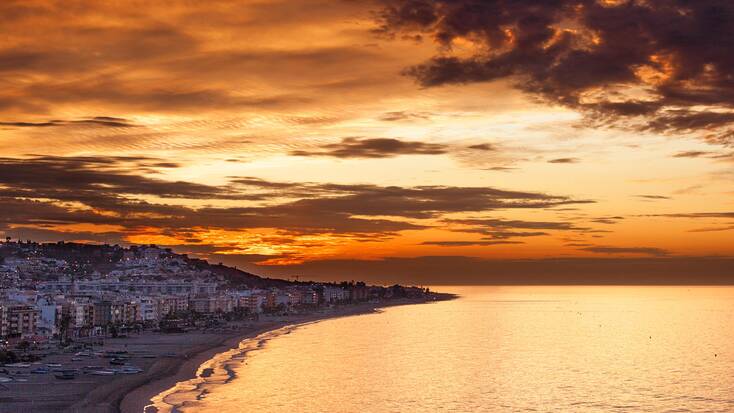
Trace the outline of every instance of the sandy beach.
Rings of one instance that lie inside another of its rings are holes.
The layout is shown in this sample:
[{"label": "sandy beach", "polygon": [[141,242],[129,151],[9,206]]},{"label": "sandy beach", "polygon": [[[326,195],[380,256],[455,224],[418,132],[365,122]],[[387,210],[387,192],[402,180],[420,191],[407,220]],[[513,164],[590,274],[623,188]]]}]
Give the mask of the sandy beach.
[{"label": "sandy beach", "polygon": [[29,372],[36,368],[49,365],[89,372],[93,370],[86,367],[97,366],[97,370],[110,367],[108,359],[97,357],[86,357],[81,360],[72,353],[51,355],[27,368],[6,368],[15,381],[3,384],[5,388],[0,388],[0,413],[21,411],[48,412],[70,411],[75,412],[119,412],[119,403],[127,392],[158,378],[173,375],[184,363],[209,350],[218,347],[229,340],[236,342],[239,338],[278,323],[265,321],[256,327],[244,325],[232,326],[233,330],[204,331],[170,334],[147,332],[125,338],[107,339],[104,346],[94,350],[115,351],[127,351],[130,357],[129,363],[144,370],[139,374],[104,376],[80,374],[73,380],[58,380],[54,374],[33,374]]},{"label": "sandy beach", "polygon": [[100,376],[81,373],[73,380],[59,380],[52,374],[30,374],[31,369],[50,364],[61,365],[67,369],[77,369],[81,372],[108,367],[109,360],[101,357],[75,357],[73,353],[51,355],[39,362],[24,368],[7,368],[15,380],[0,386],[0,413],[25,411],[42,412],[142,412],[154,396],[172,387],[178,382],[194,378],[199,366],[217,354],[237,347],[241,341],[284,326],[311,322],[331,318],[370,313],[388,306],[419,303],[423,301],[406,299],[335,307],[304,314],[275,317],[262,317],[259,321],[232,323],[225,328],[171,334],[148,332],[123,338],[107,339],[103,348],[95,348],[95,351],[127,351],[130,358],[130,363],[143,370],[140,374]]}]

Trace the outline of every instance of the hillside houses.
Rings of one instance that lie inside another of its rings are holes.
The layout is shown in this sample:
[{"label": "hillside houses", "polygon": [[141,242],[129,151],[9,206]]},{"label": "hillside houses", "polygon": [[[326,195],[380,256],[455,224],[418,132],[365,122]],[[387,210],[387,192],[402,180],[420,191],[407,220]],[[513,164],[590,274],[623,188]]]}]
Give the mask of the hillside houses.
[{"label": "hillside houses", "polygon": [[104,336],[112,332],[158,328],[162,325],[181,324],[181,320],[192,322],[238,317],[253,317],[269,313],[286,313],[310,311],[318,307],[340,305],[384,298],[422,294],[422,290],[397,286],[389,287],[369,286],[360,282],[327,283],[299,282],[263,278],[228,267],[210,264],[153,245],[128,247],[64,243],[44,244],[8,241],[0,245],[0,344],[11,344],[21,341],[70,340]]}]

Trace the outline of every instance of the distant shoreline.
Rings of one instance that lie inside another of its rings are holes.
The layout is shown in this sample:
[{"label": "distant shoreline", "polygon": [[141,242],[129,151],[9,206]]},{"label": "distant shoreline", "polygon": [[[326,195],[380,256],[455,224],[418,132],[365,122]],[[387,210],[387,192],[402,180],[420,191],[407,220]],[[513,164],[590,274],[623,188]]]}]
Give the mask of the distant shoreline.
[{"label": "distant shoreline", "polygon": [[91,392],[79,403],[71,407],[71,411],[81,410],[105,405],[109,407],[109,411],[127,413],[141,413],[150,403],[151,398],[171,388],[180,382],[195,378],[199,367],[217,354],[237,348],[242,341],[254,338],[265,333],[288,326],[305,324],[335,318],[375,313],[382,308],[403,305],[421,304],[454,299],[454,294],[433,294],[434,300],[416,299],[399,299],[380,302],[341,306],[328,311],[275,321],[252,331],[232,333],[219,336],[209,344],[196,346],[189,348],[185,359],[162,359],[158,361],[161,365],[152,367],[138,380],[128,383],[108,382]]}]

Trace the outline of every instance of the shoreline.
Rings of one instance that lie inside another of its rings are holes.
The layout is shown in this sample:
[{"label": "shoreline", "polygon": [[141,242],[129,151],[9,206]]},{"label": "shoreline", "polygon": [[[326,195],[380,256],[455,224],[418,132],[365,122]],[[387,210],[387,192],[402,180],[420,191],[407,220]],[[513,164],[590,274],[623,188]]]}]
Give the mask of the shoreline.
[{"label": "shoreline", "polygon": [[420,299],[405,299],[393,300],[377,303],[366,303],[344,306],[320,312],[271,320],[268,320],[253,330],[232,332],[219,335],[215,339],[203,344],[188,346],[183,356],[158,360],[141,375],[107,382],[93,389],[83,399],[68,408],[71,412],[83,411],[127,412],[156,412],[155,408],[144,409],[150,404],[152,398],[181,382],[196,378],[199,367],[218,354],[238,348],[241,342],[275,330],[289,326],[296,326],[336,318],[376,313],[383,308],[402,305],[424,304],[454,299],[455,295],[435,293],[432,300]]},{"label": "shoreline", "polygon": [[237,334],[193,353],[181,364],[176,368],[159,372],[148,377],[144,383],[121,392],[121,396],[114,403],[114,412],[143,412],[150,403],[152,398],[181,382],[195,377],[201,365],[218,354],[237,347],[242,341],[254,338],[264,333],[286,326],[286,321],[269,325],[244,334]]},{"label": "shoreline", "polygon": [[[433,293],[429,297],[409,299],[394,299],[377,302],[341,305],[329,308],[321,308],[304,313],[285,316],[264,316],[255,322],[250,320],[230,323],[222,327],[198,329],[180,333],[167,333],[147,331],[114,338],[104,338],[104,345],[94,347],[95,356],[74,354],[76,349],[50,352],[41,360],[27,365],[4,368],[2,373],[12,379],[0,384],[0,413],[14,413],[20,411],[49,412],[94,412],[105,413],[125,411],[142,412],[144,407],[150,403],[151,398],[173,387],[179,382],[191,380],[199,376],[198,368],[217,354],[238,349],[240,344],[247,339],[278,329],[332,318],[374,313],[385,307],[426,303],[456,298],[451,294]],[[128,374],[100,375],[92,372],[108,368],[106,358],[100,356],[101,352],[126,352],[130,364],[141,369],[139,374]],[[59,380],[55,373],[32,374],[31,370],[45,365],[77,371],[77,376],[71,380]]]}]

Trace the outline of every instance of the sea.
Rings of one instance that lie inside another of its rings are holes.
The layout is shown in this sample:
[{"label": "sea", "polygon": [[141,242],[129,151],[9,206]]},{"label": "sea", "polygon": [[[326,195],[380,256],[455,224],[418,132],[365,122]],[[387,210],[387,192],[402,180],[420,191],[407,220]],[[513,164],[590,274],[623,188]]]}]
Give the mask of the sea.
[{"label": "sea", "polygon": [[239,348],[217,355],[199,368],[199,377],[179,384],[154,398],[153,405],[160,412],[610,412],[734,412],[734,287],[644,286],[440,286],[432,289],[459,294],[458,300],[384,308],[377,313],[331,319],[283,328],[242,342]]}]

